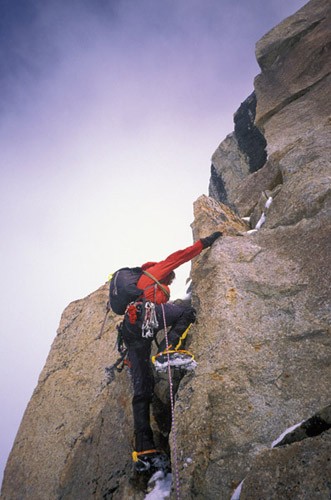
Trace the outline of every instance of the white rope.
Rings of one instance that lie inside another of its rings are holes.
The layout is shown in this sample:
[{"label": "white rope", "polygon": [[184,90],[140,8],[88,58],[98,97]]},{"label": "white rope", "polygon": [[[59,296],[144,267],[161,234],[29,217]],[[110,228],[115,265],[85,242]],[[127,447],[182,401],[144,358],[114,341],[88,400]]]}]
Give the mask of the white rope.
[{"label": "white rope", "polygon": [[165,335],[166,347],[168,362],[168,366],[167,364],[168,369],[169,387],[171,406],[172,428],[173,450],[174,464],[175,474],[176,492],[176,496],[178,500],[180,499],[180,491],[179,478],[178,461],[177,448],[176,425],[174,408],[173,387],[170,362],[169,346],[166,321],[164,307],[163,303],[161,304],[163,316],[163,320]]}]

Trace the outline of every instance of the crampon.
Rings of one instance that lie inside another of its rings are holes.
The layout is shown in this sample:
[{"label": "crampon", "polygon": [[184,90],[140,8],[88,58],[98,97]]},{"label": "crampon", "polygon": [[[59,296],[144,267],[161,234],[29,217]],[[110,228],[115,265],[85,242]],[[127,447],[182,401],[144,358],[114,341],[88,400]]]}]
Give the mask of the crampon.
[{"label": "crampon", "polygon": [[194,355],[188,351],[184,350],[171,350],[167,351],[164,351],[152,357],[152,361],[157,372],[166,372],[169,364],[172,367],[187,371],[190,371],[195,369],[197,365],[196,361],[194,359]]},{"label": "crampon", "polygon": [[162,452],[156,451],[150,452],[133,452],[134,470],[138,473],[146,473],[153,474],[158,471],[161,471],[165,475],[171,471],[170,461],[168,455]]}]

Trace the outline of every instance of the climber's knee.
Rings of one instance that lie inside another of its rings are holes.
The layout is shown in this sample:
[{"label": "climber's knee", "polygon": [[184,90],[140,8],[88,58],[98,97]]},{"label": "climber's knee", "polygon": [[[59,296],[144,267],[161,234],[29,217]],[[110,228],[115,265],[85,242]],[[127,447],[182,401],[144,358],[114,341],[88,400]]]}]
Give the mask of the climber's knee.
[{"label": "climber's knee", "polygon": [[193,323],[196,321],[196,310],[192,307],[188,307],[190,308],[185,308],[183,312],[183,316],[187,321],[188,324]]}]

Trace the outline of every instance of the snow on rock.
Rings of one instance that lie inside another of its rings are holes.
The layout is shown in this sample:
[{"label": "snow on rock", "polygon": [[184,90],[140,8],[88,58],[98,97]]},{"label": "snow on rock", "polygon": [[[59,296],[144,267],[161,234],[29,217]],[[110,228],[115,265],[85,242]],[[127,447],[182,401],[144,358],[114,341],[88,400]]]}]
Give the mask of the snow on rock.
[{"label": "snow on rock", "polygon": [[255,227],[256,230],[257,228],[257,230],[261,228],[264,223],[265,223],[266,219],[265,213],[262,213],[262,214],[258,222]]},{"label": "snow on rock", "polygon": [[255,227],[256,230],[260,229],[265,222],[266,220],[266,213],[270,206],[271,206],[273,199],[271,196],[269,196],[264,206],[264,210],[261,215],[261,216],[257,223]]},{"label": "snow on rock", "polygon": [[235,490],[231,497],[231,500],[240,500],[240,496],[244,480],[238,485],[238,486]]},{"label": "snow on rock", "polygon": [[185,459],[183,466],[186,467],[187,467],[193,463],[193,462],[192,458],[189,457]]},{"label": "snow on rock", "polygon": [[172,474],[168,473],[165,477],[162,471],[157,471],[151,478],[149,481],[149,485],[155,483],[152,490],[145,496],[145,500],[162,500],[170,497],[172,482]]},{"label": "snow on rock", "polygon": [[298,423],[285,430],[277,439],[272,442],[272,446],[270,447],[274,448],[279,442],[281,442],[284,437],[298,427],[304,422],[302,421]]}]

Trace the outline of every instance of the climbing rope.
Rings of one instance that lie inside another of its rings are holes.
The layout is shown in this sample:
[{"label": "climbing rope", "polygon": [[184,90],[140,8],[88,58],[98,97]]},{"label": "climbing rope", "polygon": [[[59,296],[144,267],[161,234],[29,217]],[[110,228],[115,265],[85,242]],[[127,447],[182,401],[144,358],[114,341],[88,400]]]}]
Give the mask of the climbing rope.
[{"label": "climbing rope", "polygon": [[163,321],[165,334],[166,348],[167,355],[168,361],[168,369],[169,387],[171,406],[172,429],[173,449],[174,465],[175,473],[176,495],[177,499],[179,500],[180,496],[179,474],[178,463],[177,445],[176,426],[175,414],[174,409],[173,386],[172,379],[170,362],[169,345],[167,332],[167,328],[165,315],[164,306],[165,305],[161,304],[163,316]]}]

